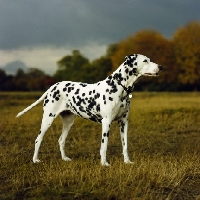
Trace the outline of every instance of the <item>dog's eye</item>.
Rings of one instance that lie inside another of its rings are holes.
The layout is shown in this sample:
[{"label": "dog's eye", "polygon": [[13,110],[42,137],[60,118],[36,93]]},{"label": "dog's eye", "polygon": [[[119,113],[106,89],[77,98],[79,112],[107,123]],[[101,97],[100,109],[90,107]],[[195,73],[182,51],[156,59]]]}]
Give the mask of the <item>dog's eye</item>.
[{"label": "dog's eye", "polygon": [[146,59],[142,62],[148,62]]}]

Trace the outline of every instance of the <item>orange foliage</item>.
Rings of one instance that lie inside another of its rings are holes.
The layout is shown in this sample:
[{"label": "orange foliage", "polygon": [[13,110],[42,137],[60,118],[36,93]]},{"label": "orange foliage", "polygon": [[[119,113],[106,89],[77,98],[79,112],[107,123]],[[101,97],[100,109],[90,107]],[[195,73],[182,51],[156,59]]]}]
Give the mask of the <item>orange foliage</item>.
[{"label": "orange foliage", "polygon": [[158,63],[162,65],[164,69],[159,78],[156,82],[165,83],[176,83],[180,85],[188,84],[200,86],[200,24],[196,21],[190,23],[184,27],[179,28],[174,35],[174,37],[170,40],[164,37],[159,33],[155,31],[151,30],[143,30],[139,32],[134,35],[129,37],[118,44],[117,49],[111,57],[114,71],[123,61],[126,55],[133,54],[142,54],[147,56],[154,62]]},{"label": "orange foliage", "polygon": [[174,71],[174,67],[173,65],[174,61],[173,52],[173,46],[172,42],[163,37],[161,34],[155,31],[149,30],[144,30],[139,32],[134,35],[129,37],[125,40],[121,41],[118,45],[118,49],[112,57],[113,66],[113,70],[117,68],[124,60],[125,56],[134,53],[146,55],[148,57],[154,62],[158,63],[164,66],[165,70],[162,74],[162,78],[158,80],[160,80],[164,78],[168,81],[175,81],[173,80],[177,78],[169,77],[167,79],[167,73],[164,72],[170,71]]},{"label": "orange foliage", "polygon": [[174,52],[176,60],[176,65],[180,70],[181,68],[181,72],[178,77],[180,82],[186,84],[186,83],[193,84],[199,84],[200,82],[200,25],[197,21],[195,22],[190,23],[184,27],[179,28],[175,33],[174,36],[173,40],[174,44]]}]

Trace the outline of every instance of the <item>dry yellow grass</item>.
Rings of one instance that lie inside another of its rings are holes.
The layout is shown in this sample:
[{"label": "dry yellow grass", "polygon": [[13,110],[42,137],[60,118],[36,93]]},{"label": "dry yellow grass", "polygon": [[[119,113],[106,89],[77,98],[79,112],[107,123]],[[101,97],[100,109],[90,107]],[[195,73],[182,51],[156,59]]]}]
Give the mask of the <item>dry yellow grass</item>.
[{"label": "dry yellow grass", "polygon": [[111,165],[110,167],[102,167],[100,164],[99,150],[101,137],[101,126],[102,125],[78,118],[75,123],[67,139],[66,146],[67,155],[72,158],[72,162],[63,162],[61,158],[57,141],[62,129],[62,125],[60,119],[56,119],[54,123],[45,136],[40,151],[40,157],[43,162],[39,164],[32,163],[32,158],[34,147],[34,141],[39,131],[42,115],[42,105],[36,107],[21,117],[16,119],[15,116],[21,110],[34,101],[40,94],[18,93],[0,93],[0,199],[139,199],[169,199],[200,199],[200,129],[199,125],[200,117],[200,93],[134,93],[131,105],[129,132],[128,138],[129,150],[129,154],[134,164],[132,165],[127,165],[123,163],[122,150],[117,122],[112,124],[108,147],[108,159]]}]

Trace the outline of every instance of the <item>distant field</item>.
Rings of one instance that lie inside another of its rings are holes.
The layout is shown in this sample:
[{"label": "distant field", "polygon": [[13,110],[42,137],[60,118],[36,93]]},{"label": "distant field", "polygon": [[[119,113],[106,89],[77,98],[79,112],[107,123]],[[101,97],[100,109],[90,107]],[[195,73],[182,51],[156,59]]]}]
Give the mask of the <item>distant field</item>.
[{"label": "distant field", "polygon": [[61,160],[58,143],[57,142],[62,130],[62,125],[60,119],[56,119],[44,138],[39,155],[43,162],[38,164],[33,164],[32,159],[34,148],[34,142],[40,129],[42,114],[42,103],[24,115],[19,118],[15,118],[16,114],[37,99],[42,93],[0,93],[0,199],[40,199],[44,200],[55,199],[97,199],[124,199],[151,200],[164,199],[196,199],[200,200],[200,93],[195,92],[193,93],[133,93],[131,108],[128,139],[129,149],[129,155],[134,164],[130,165],[124,164],[118,126],[115,121],[112,125],[109,139],[107,156],[111,166],[107,167],[101,167],[99,153],[101,137],[101,125],[93,122],[77,118],[75,124],[70,132],[66,142],[66,149],[67,155],[73,160],[70,162],[65,162]]}]

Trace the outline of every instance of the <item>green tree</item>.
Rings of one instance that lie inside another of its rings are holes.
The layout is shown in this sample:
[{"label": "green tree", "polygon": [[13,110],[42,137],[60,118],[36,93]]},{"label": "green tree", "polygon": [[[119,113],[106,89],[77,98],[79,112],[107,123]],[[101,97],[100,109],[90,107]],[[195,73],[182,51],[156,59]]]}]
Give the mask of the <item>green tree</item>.
[{"label": "green tree", "polygon": [[54,76],[57,81],[61,81],[65,80],[72,81],[81,81],[81,72],[82,74],[81,67],[84,65],[89,63],[89,60],[82,55],[78,50],[74,50],[72,53],[72,55],[67,55],[65,56],[57,62],[58,66],[58,70],[56,72]]},{"label": "green tree", "polygon": [[95,60],[91,63],[88,63],[82,66],[81,71],[83,72],[82,74],[82,78],[83,82],[92,83],[94,83],[105,79],[109,73],[112,69],[112,63],[110,58],[104,56],[100,58]]}]

